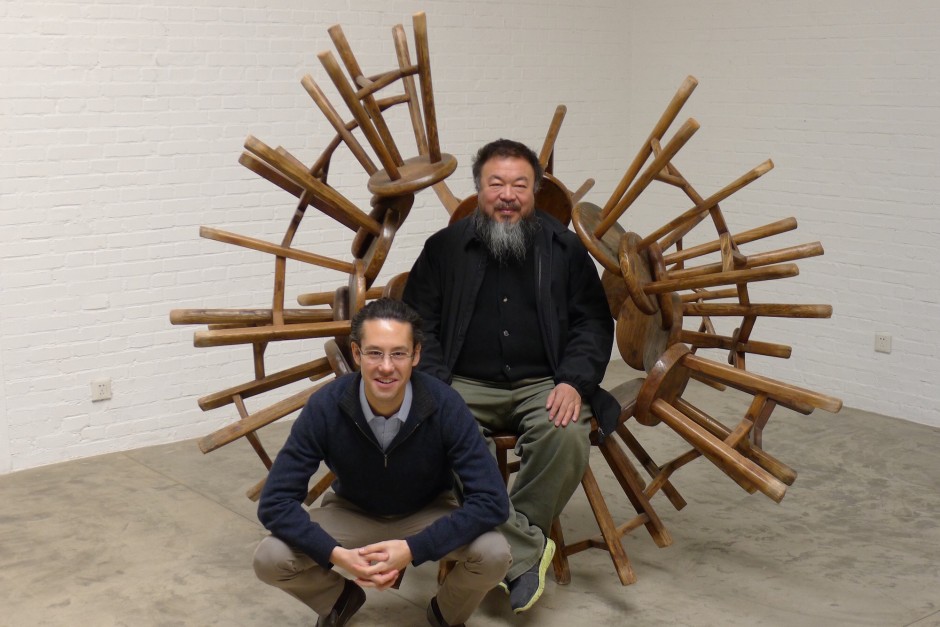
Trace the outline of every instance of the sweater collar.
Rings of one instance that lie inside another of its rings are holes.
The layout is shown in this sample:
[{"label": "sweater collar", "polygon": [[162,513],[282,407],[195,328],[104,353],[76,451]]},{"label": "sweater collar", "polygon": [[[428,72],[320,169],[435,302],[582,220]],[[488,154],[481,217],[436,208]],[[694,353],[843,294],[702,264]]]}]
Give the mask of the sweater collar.
[{"label": "sweater collar", "polygon": [[[411,376],[412,397],[411,407],[406,421],[402,428],[410,430],[422,422],[437,410],[437,404],[426,385],[426,378],[430,376],[413,369]],[[360,372],[356,372],[345,375],[340,379],[345,379],[346,386],[341,397],[339,405],[342,412],[368,429],[366,419],[359,398],[359,390],[362,379]]]}]

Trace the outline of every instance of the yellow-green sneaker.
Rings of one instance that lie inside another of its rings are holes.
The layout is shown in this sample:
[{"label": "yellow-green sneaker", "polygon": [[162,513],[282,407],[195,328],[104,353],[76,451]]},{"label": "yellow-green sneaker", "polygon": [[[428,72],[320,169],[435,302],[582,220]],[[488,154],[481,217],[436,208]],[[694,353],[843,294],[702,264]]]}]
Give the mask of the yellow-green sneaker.
[{"label": "yellow-green sneaker", "polygon": [[555,552],[555,543],[547,537],[541,558],[527,571],[507,584],[510,596],[510,603],[514,613],[519,614],[531,608],[540,597],[544,590],[547,571]]}]

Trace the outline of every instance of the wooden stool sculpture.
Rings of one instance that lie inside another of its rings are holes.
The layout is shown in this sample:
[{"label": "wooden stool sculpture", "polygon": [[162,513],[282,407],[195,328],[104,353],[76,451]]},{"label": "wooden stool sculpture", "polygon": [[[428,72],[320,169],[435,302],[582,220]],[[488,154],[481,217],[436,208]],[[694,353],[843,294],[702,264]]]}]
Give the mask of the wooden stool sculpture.
[{"label": "wooden stool sculpture", "polygon": [[[194,345],[198,347],[250,344],[253,350],[254,378],[243,384],[199,399],[203,411],[234,403],[240,419],[200,440],[202,452],[208,452],[244,436],[248,439],[268,469],[272,463],[255,432],[271,422],[299,410],[321,383],[252,413],[245,407],[244,399],[309,378],[316,381],[335,373],[337,366],[326,357],[270,375],[265,372],[264,352],[269,342],[313,338],[331,338],[337,350],[350,362],[348,344],[349,320],[368,298],[380,295],[381,288],[371,289],[390,251],[394,236],[410,211],[415,193],[439,182],[454,171],[457,160],[440,150],[432,87],[426,18],[422,12],[412,16],[417,60],[413,64],[402,25],[392,28],[398,67],[370,77],[364,75],[339,25],[328,30],[350,78],[344,76],[332,52],[326,51],[318,57],[353,117],[345,121],[309,74],[300,82],[337,133],[310,168],[283,148],[274,149],[250,135],[239,163],[300,199],[280,245],[204,226],[200,236],[274,255],[275,265],[272,308],[266,309],[204,310],[183,309],[170,312],[172,324],[206,324],[209,328],[195,333]],[[306,211],[311,206],[354,232],[350,260],[336,259],[291,247]],[[285,309],[286,260],[290,259],[347,274],[346,284],[334,292],[301,294],[297,302],[315,309]],[[328,183],[329,166],[335,151],[341,144],[347,147],[369,177],[368,188],[372,193],[371,211],[365,212]],[[417,155],[405,160],[383,117],[384,110],[402,103],[408,106]],[[378,167],[353,132],[362,134],[382,167]],[[402,91],[382,98],[380,92],[400,83]],[[261,484],[248,492],[256,498]]]},{"label": "wooden stool sculpture", "polygon": [[[567,108],[558,105],[538,158],[545,172],[536,205],[574,229],[603,270],[602,277],[622,359],[648,376],[619,384],[615,389],[623,411],[615,433],[595,442],[638,515],[616,526],[590,468],[582,482],[602,535],[566,544],[556,520],[553,533],[559,542],[556,577],[567,580],[567,556],[590,547],[609,551],[622,584],[636,580],[621,543],[621,536],[644,524],[660,547],[672,542],[649,501],[660,490],[677,510],[687,503],[670,482],[671,474],[699,456],[709,460],[745,489],[779,501],[796,476],[796,471],[763,450],[762,431],[777,404],[806,414],[818,408],[838,412],[840,400],[755,374],[745,368],[747,354],[790,358],[790,346],[750,338],[758,317],[830,317],[829,305],[764,304],[751,302],[750,285],[797,275],[795,261],[824,253],[819,242],[746,253],[741,248],[797,228],[793,217],[733,234],[719,205],[770,170],[774,163],[765,161],[705,198],[676,167],[674,158],[700,127],[691,117],[663,144],[665,135],[698,83],[689,76],[676,92],[603,207],[581,201],[595,181],[589,179],[573,192],[554,175],[555,145]],[[413,62],[403,26],[392,28],[396,60],[392,70],[366,75],[339,25],[328,30],[338,58],[329,50],[317,55],[349,114],[342,115],[310,74],[300,82],[336,134],[309,168],[284,148],[274,148],[249,135],[238,162],[298,199],[280,244],[204,226],[200,236],[274,256],[272,305],[264,308],[172,310],[171,323],[207,325],[194,333],[194,346],[251,345],[253,373],[250,380],[198,399],[203,411],[234,405],[238,419],[201,439],[198,446],[206,453],[244,437],[268,469],[272,463],[257,434],[261,428],[300,409],[311,395],[331,377],[350,372],[349,319],[372,297],[401,295],[406,275],[395,276],[384,287],[374,285],[419,191],[432,187],[453,222],[472,213],[478,203],[475,195],[459,201],[445,182],[457,166],[455,158],[441,151],[434,101],[426,18],[422,12],[412,16],[416,58]],[[619,222],[654,181],[679,189],[693,205],[645,236],[626,230]],[[301,249],[292,245],[309,206],[351,231],[350,257],[340,259]],[[741,419],[725,425],[682,397],[690,378],[719,389],[736,388],[753,397]],[[299,308],[284,307],[288,259],[342,274],[337,289],[298,295]],[[342,145],[366,175],[371,207],[364,211],[329,183],[330,164]],[[657,464],[626,425],[631,416],[642,426],[667,425],[693,448],[664,464]],[[268,343],[313,338],[324,340],[324,356],[274,373],[266,372],[265,353]],[[416,155],[405,157],[385,117],[388,109],[406,104]],[[306,380],[311,384],[250,412],[245,401]],[[308,505],[327,489],[333,476],[328,472],[309,489]],[[733,333],[720,334],[712,318],[741,317]],[[726,350],[729,366],[698,355],[698,349]],[[648,483],[640,478],[621,441],[651,477]],[[714,226],[697,245],[685,245],[706,223]],[[250,498],[257,498],[264,480],[247,491]],[[687,317],[701,320],[685,329]],[[502,468],[509,473],[503,450]]]},{"label": "wooden stool sculpture", "polygon": [[[704,199],[671,162],[699,125],[690,118],[663,148],[659,142],[698,82],[689,76],[675,95],[603,209],[583,202],[575,208],[573,222],[578,235],[605,270],[603,281],[612,315],[617,319],[617,342],[622,358],[634,368],[649,372],[636,400],[636,421],[649,426],[664,422],[692,445],[694,449],[662,466],[644,462],[653,479],[653,491],[664,485],[671,473],[698,456],[705,456],[750,492],[758,490],[778,502],[797,473],[762,450],[762,430],[777,403],[808,414],[816,407],[837,412],[842,405],[838,400],[744,371],[746,353],[789,358],[790,346],[751,340],[750,335],[758,316],[830,317],[829,305],[752,304],[748,287],[752,283],[796,276],[798,269],[792,261],[824,253],[818,242],[747,255],[738,246],[794,229],[797,222],[791,218],[732,236],[718,203],[772,169],[772,162],[766,161]],[[617,221],[654,179],[681,189],[695,205],[645,237],[621,228]],[[739,424],[730,429],[680,397],[690,377],[717,388],[734,387],[754,395],[754,401]],[[710,215],[718,238],[684,250],[683,239]],[[712,316],[741,316],[743,321],[730,337],[716,333]],[[697,348],[728,349],[730,368],[693,354]],[[617,431],[638,458],[647,454],[625,427]],[[713,252],[721,255],[716,262],[687,268],[684,262]],[[697,331],[683,329],[684,316],[697,315],[703,318]],[[736,299],[735,303],[708,303],[727,298]],[[652,163],[636,178],[644,163],[652,157]]]}]

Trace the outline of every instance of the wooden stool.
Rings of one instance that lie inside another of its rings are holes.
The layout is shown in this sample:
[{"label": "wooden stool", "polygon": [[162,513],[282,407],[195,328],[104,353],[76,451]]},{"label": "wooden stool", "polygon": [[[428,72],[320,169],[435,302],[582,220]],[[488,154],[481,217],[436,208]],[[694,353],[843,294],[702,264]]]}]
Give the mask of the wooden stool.
[{"label": "wooden stool", "polygon": [[[646,527],[658,547],[667,547],[673,540],[650,503],[645,484],[633,464],[611,434],[602,440],[596,421],[592,417],[591,444],[598,447],[638,515],[620,525],[616,524],[589,463],[581,480],[581,485],[600,531],[600,535],[569,543],[565,539],[558,517],[552,521],[550,536],[557,546],[552,566],[556,580],[561,585],[569,584],[571,578],[568,557],[587,549],[601,549],[609,554],[622,586],[636,582],[636,576],[621,540],[624,535],[642,525]],[[505,480],[519,469],[520,460],[508,460],[508,452],[515,449],[518,439],[515,434],[500,433],[492,437],[496,447],[497,464]],[[632,415],[636,397],[643,380],[638,378],[620,385],[612,391],[621,403],[622,410],[619,430],[629,433],[623,423]],[[669,493],[679,500],[672,502],[679,509],[685,503],[672,486],[665,481]],[[643,462],[649,458],[643,450],[644,458],[637,457]],[[645,466],[653,473],[650,466]]]},{"label": "wooden stool", "polygon": [[[349,124],[338,114],[314,80],[308,75],[301,81],[304,87],[336,130],[338,135],[369,175],[368,189],[378,197],[395,197],[413,193],[442,181],[456,169],[457,160],[440,150],[432,83],[426,17],[423,12],[413,14],[413,28],[418,62],[412,63],[404,30],[400,23],[392,30],[398,64],[395,69],[370,76],[364,73],[340,25],[334,25],[328,31],[349,76],[348,80],[333,53],[329,51],[320,52],[318,58],[353,116],[353,121]],[[407,102],[419,155],[407,159],[403,158],[382,113],[383,108]],[[358,127],[383,168],[376,166],[350,130]],[[405,93],[386,99],[379,99],[376,95],[385,88],[400,81]],[[416,75],[420,82],[420,97],[415,82]]]}]

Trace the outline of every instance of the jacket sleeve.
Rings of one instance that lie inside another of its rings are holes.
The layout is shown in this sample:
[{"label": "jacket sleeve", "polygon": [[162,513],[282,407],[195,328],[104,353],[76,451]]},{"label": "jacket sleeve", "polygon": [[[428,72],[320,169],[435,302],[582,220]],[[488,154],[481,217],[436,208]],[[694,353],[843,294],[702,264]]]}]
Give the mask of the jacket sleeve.
[{"label": "jacket sleeve", "polygon": [[428,251],[434,244],[429,240],[411,269],[403,296],[403,301],[414,309],[421,316],[424,338],[421,348],[421,358],[418,366],[419,370],[449,384],[453,374],[445,363],[440,339],[442,331],[441,327],[443,294],[442,269],[431,260],[435,256]]},{"label": "jacket sleeve", "polygon": [[323,440],[315,435],[317,425],[322,428],[323,423],[313,419],[323,401],[319,393],[310,398],[296,421],[284,446],[278,454],[270,470],[261,495],[258,511],[259,520],[276,537],[310,556],[322,567],[331,569],[330,554],[338,542],[319,525],[311,521],[302,504],[307,495],[309,481],[325,457],[320,445]]},{"label": "jacket sleeve", "polygon": [[444,445],[462,487],[463,503],[458,509],[439,519],[415,535],[405,538],[412,552],[414,566],[429,561],[439,560],[452,550],[470,543],[479,536],[506,521],[509,515],[509,499],[494,458],[490,453],[471,413],[455,391],[447,401],[443,402],[435,419],[439,421]]},{"label": "jacket sleeve", "polygon": [[591,398],[604,376],[611,354],[614,327],[604,290],[593,262],[581,244],[569,244],[569,256],[566,302],[568,322],[567,338],[563,340],[561,359],[555,377],[555,383],[565,382],[573,385],[584,398]]}]

